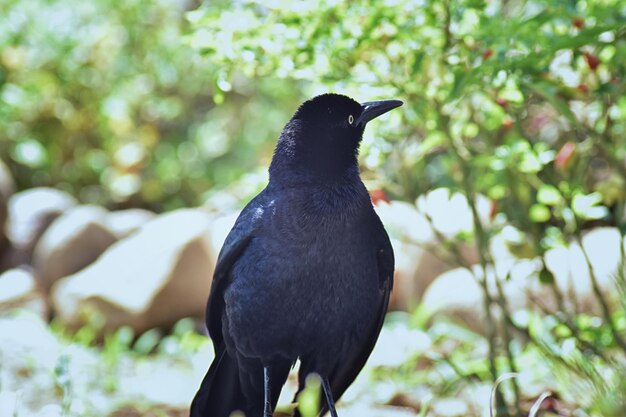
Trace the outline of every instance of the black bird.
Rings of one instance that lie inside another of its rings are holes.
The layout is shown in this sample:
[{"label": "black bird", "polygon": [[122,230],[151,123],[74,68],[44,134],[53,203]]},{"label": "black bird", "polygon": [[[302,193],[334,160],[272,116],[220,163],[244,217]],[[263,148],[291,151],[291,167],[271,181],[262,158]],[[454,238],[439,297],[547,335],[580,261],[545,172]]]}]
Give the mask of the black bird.
[{"label": "black bird", "polygon": [[334,401],[339,399],[363,367],[373,348],[381,329],[393,283],[394,258],[388,235],[374,210],[368,193],[360,178],[357,160],[358,150],[366,123],[403,103],[397,99],[359,103],[348,97],[335,94],[323,94],[303,103],[284,128],[279,138],[269,170],[270,177],[268,186],[245,207],[226,239],[218,258],[207,307],[206,323],[215,348],[215,357],[191,405],[191,417],[228,417],[234,410],[240,410],[248,417],[270,417],[291,367],[300,359],[299,390],[303,389],[306,376],[310,373],[319,373],[326,401],[319,413],[329,411],[336,417]]}]

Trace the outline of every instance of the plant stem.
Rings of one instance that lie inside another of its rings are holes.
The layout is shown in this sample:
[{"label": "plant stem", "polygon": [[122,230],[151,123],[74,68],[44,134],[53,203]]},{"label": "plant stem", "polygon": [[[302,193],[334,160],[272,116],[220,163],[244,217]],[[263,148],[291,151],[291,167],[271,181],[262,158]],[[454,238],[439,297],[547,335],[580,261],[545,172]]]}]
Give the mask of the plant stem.
[{"label": "plant stem", "polygon": [[[573,322],[565,321],[559,323],[565,325],[575,338],[581,345],[583,347],[591,352],[609,364],[612,361],[605,355],[595,346],[582,338],[576,325]],[[554,313],[547,307],[529,292],[527,292],[526,295],[530,301],[531,301],[540,309],[543,314],[548,315],[553,315]],[[514,327],[519,330],[519,327],[513,323]]]},{"label": "plant stem", "polygon": [[[493,384],[498,379],[498,372],[496,362],[497,350],[495,321],[491,309],[493,302],[489,289],[487,277],[489,251],[488,244],[488,238],[480,220],[475,200],[475,194],[470,179],[470,168],[466,160],[462,155],[467,154],[467,148],[463,153],[454,140],[450,127],[450,119],[439,107],[439,123],[442,130],[446,132],[446,137],[451,150],[461,169],[461,186],[472,214],[475,239],[478,251],[480,267],[479,273],[472,269],[471,271],[479,284],[483,293],[483,308],[485,315],[485,328],[489,351],[488,352],[489,368]],[[496,390],[496,405],[497,415],[508,415],[506,403],[500,389]]]},{"label": "plant stem", "polygon": [[[498,296],[498,302],[502,311],[503,316],[502,319],[502,329],[504,340],[504,345],[510,372],[513,373],[517,373],[518,371],[511,348],[512,337],[510,332],[509,323],[512,319],[508,303],[500,280],[496,278],[496,285]],[[520,407],[520,395],[518,383],[515,378],[511,378],[510,381],[513,387],[514,399],[514,408],[515,416],[522,417],[522,413]]]},{"label": "plant stem", "polygon": [[576,233],[576,239],[581,249],[588,269],[593,291],[596,298],[600,306],[604,318],[612,334],[614,341],[619,348],[626,353],[626,344],[620,335],[614,322],[606,299],[601,290],[593,267],[590,259],[582,241],[581,232],[579,228]]}]

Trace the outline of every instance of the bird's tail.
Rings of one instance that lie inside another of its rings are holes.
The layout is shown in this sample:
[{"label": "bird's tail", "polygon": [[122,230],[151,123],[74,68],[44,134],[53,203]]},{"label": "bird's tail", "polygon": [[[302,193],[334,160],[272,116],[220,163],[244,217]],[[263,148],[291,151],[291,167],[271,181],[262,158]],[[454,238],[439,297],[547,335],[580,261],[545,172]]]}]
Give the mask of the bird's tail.
[{"label": "bird's tail", "polygon": [[239,368],[236,359],[233,358],[223,349],[216,351],[216,356],[202,382],[199,389],[192,402],[190,412],[190,417],[229,417],[232,412],[236,410],[244,410],[246,405],[246,400],[243,394],[239,378]]}]

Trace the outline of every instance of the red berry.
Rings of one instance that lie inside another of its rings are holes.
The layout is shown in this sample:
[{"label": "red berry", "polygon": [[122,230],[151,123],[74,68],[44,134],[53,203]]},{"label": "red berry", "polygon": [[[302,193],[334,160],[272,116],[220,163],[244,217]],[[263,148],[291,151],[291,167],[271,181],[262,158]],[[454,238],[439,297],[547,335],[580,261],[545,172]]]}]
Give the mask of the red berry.
[{"label": "red berry", "polygon": [[565,168],[570,162],[575,152],[575,144],[572,142],[566,142],[561,148],[558,152],[555,158],[555,166],[558,168]]},{"label": "red berry", "polygon": [[600,60],[594,55],[588,52],[585,52],[584,55],[586,61],[589,67],[592,71],[595,71],[599,65],[600,64]]},{"label": "red berry", "polygon": [[497,98],[496,101],[497,104],[503,108],[506,108],[508,104],[508,102],[503,98]]},{"label": "red berry", "polygon": [[484,60],[487,60],[493,56],[493,50],[491,48],[487,48],[483,53],[482,55]]},{"label": "red berry", "polygon": [[572,25],[578,29],[579,29],[583,28],[585,24],[583,19],[579,17],[576,17],[572,19]]},{"label": "red berry", "polygon": [[495,200],[491,200],[490,203],[489,219],[492,220],[493,220],[498,212],[499,206],[497,201]]},{"label": "red berry", "polygon": [[390,200],[386,193],[383,189],[374,189],[369,192],[371,200],[374,205],[378,205],[381,201],[387,203],[391,202],[390,201]]},{"label": "red berry", "polygon": [[588,93],[589,89],[587,85],[585,84],[580,84],[577,86],[577,90],[582,93],[584,94]]},{"label": "red berry", "polygon": [[509,130],[507,129],[511,129],[513,126],[513,120],[509,118],[507,118],[503,120],[502,125],[503,128]]}]

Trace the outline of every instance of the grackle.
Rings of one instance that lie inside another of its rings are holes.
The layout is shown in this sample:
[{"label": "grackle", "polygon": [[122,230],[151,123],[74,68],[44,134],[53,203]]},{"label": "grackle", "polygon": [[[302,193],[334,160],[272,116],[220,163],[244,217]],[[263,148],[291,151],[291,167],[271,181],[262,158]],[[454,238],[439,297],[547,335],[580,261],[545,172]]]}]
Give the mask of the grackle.
[{"label": "grackle", "polygon": [[303,103],[284,128],[278,140],[269,170],[269,184],[243,210],[226,239],[218,258],[207,306],[206,322],[215,350],[215,357],[191,405],[191,417],[227,417],[237,409],[249,417],[270,417],[289,372],[296,361],[300,360],[299,391],[303,389],[306,376],[311,373],[319,374],[326,401],[318,412],[337,416],[334,404],[358,375],[370,354],[380,332],[393,283],[394,258],[388,235],[374,210],[368,193],[360,178],[357,160],[359,146],[366,124],[371,120],[403,104],[398,99],[359,103],[348,97],[336,94],[323,94]]}]

